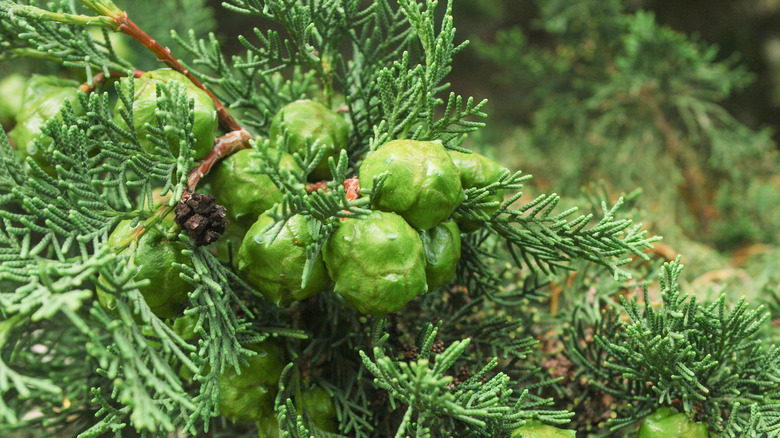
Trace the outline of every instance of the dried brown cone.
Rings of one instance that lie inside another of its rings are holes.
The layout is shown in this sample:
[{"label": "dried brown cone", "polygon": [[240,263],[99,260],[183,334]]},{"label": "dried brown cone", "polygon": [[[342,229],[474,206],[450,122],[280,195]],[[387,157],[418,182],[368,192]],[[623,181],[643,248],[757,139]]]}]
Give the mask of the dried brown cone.
[{"label": "dried brown cone", "polygon": [[443,353],[446,349],[443,341],[441,340],[437,340],[432,344],[431,348],[431,352],[434,354],[439,354]]},{"label": "dried brown cone", "polygon": [[178,225],[187,232],[188,236],[192,239],[196,247],[204,246],[212,243],[219,239],[224,233],[228,222],[226,218],[226,212],[224,207],[216,204],[214,196],[197,193],[186,193],[177,205],[175,211],[175,220]]},{"label": "dried brown cone", "polygon": [[416,360],[420,352],[419,348],[415,346],[412,346],[406,343],[402,343],[400,347],[400,359],[403,360],[413,361]]},{"label": "dried brown cone", "polygon": [[450,388],[453,388],[462,384],[475,374],[470,370],[468,366],[463,365],[459,367],[458,374],[449,384]]}]

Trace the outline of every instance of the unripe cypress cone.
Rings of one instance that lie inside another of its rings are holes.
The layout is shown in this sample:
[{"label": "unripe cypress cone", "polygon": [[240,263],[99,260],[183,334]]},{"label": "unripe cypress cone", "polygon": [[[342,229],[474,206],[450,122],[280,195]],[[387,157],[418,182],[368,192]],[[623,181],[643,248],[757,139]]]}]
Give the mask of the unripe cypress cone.
[{"label": "unripe cypress cone", "polygon": [[386,171],[391,172],[379,193],[372,194],[373,205],[380,210],[398,213],[411,225],[420,230],[427,230],[447,219],[454,210],[465,198],[457,168],[441,143],[410,140],[394,140],[382,146],[366,158],[360,168],[360,181],[361,189],[371,189],[374,177]]},{"label": "unripe cypress cone", "polygon": [[[221,205],[225,206],[231,224],[236,224],[248,230],[260,215],[282,199],[280,191],[267,175],[251,172],[260,168],[262,161],[252,149],[244,149],[233,154],[222,160],[208,176],[208,180],[211,185],[211,192]],[[291,155],[283,152],[279,164],[280,168],[290,170],[300,170]]]},{"label": "unripe cypress cone", "polygon": [[267,340],[261,343],[250,345],[245,347],[259,353],[247,359],[247,364],[241,367],[241,374],[237,374],[234,368],[227,369],[220,377],[220,399],[219,404],[220,414],[234,422],[257,421],[268,415],[273,415],[273,401],[277,391],[279,378],[284,366],[281,347],[272,342]]},{"label": "unripe cypress cone", "polygon": [[[480,154],[473,152],[469,154],[451,150],[448,152],[454,163],[460,172],[460,179],[464,190],[470,188],[482,188],[487,186],[496,182],[499,178],[507,169],[495,161]],[[485,199],[484,202],[495,201],[499,203],[495,206],[482,208],[485,213],[490,214],[497,210],[499,205],[504,199],[504,190],[497,190],[495,193]],[[473,232],[480,228],[479,222],[463,219],[456,220],[462,232]]]},{"label": "unripe cypress cone", "polygon": [[638,433],[637,438],[705,438],[709,437],[707,425],[691,421],[685,413],[679,413],[673,408],[663,407],[658,409],[652,414],[643,420]]},{"label": "unripe cypress cone", "polygon": [[349,132],[349,125],[343,118],[320,103],[310,100],[298,100],[283,107],[274,117],[271,124],[269,135],[272,147],[277,146],[284,128],[288,131],[289,139],[287,145],[289,153],[300,152],[304,149],[307,141],[318,141],[325,150],[324,156],[309,176],[312,181],[327,179],[331,177],[328,162],[328,157],[337,156],[339,151],[347,147]]},{"label": "unripe cypress cone", "polygon": [[[336,412],[332,397],[321,387],[315,387],[310,389],[301,391],[301,398],[302,400],[297,408],[299,414],[303,415],[311,421],[318,428],[322,431],[333,433],[337,433]],[[258,420],[256,424],[258,429],[258,438],[279,438],[279,429],[277,420],[273,412]]]},{"label": "unripe cypress cone", "polygon": [[428,290],[433,290],[453,279],[461,253],[461,242],[460,231],[455,222],[450,220],[442,223],[429,230],[420,232],[421,238],[425,252],[426,258],[426,274]]},{"label": "unripe cypress cone", "polygon": [[22,101],[26,82],[26,78],[20,74],[16,73],[7,76],[0,80],[0,107],[0,125],[9,129],[16,121],[17,116],[22,108]]},{"label": "unripe cypress cone", "polygon": [[381,316],[398,310],[415,297],[427,291],[425,272],[425,257],[422,242],[417,232],[399,214],[374,211],[367,219],[349,219],[343,222],[335,233],[331,235],[323,248],[323,258],[329,274],[335,282],[334,291],[342,296],[346,301],[362,313],[377,316]]},{"label": "unripe cypress cone", "polygon": [[536,420],[527,421],[522,427],[516,429],[511,433],[510,438],[575,438],[575,430],[562,429],[548,425]]},{"label": "unripe cypress cone", "polygon": [[[138,268],[138,272],[134,279],[148,279],[149,283],[145,286],[139,287],[139,291],[154,314],[161,318],[172,318],[180,315],[188,300],[188,293],[194,288],[179,276],[180,270],[174,267],[173,263],[187,264],[191,261],[181,251],[187,248],[181,241],[171,241],[166,238],[166,230],[174,224],[167,219],[143,233],[137,240],[123,251],[131,251],[130,264]],[[131,225],[131,220],[124,220],[119,223],[107,240],[109,246],[115,247],[123,240],[132,234],[135,229]],[[96,290],[99,301],[108,310],[113,313],[116,308],[116,299],[115,295],[104,290],[100,285],[105,283],[102,277],[98,277]]]},{"label": "unripe cypress cone", "polygon": [[33,158],[37,164],[51,176],[56,178],[56,173],[44,151],[35,144],[35,139],[39,139],[43,148],[51,144],[52,139],[43,135],[42,128],[48,121],[58,116],[59,112],[65,107],[66,102],[70,103],[76,115],[82,115],[83,111],[78,100],[78,83],[53,76],[36,76],[28,80],[24,91],[20,110],[17,115],[15,127],[8,134],[14,143],[18,154],[22,160],[29,156]]},{"label": "unripe cypress cone", "polygon": [[308,219],[301,215],[295,215],[288,220],[274,241],[270,242],[272,232],[262,232],[265,228],[273,223],[273,218],[264,214],[259,217],[246,234],[238,253],[237,268],[243,279],[256,288],[267,298],[279,306],[294,300],[302,300],[327,288],[330,283],[321,255],[315,262],[308,282],[305,287],[301,287],[306,259],[306,246],[314,242],[308,230]]},{"label": "unripe cypress cone", "polygon": [[184,340],[190,340],[200,335],[195,330],[200,317],[197,313],[193,315],[183,315],[177,318],[173,321],[172,328],[176,334]]},{"label": "unripe cypress cone", "polygon": [[258,431],[258,438],[279,438],[279,428],[277,420],[273,412],[269,414],[264,416],[257,421],[256,424]]},{"label": "unripe cypress cone", "polygon": [[[186,76],[172,69],[161,69],[147,72],[139,78],[126,78],[122,80],[123,87],[128,87],[127,81],[134,81],[133,112],[133,124],[137,134],[139,143],[146,151],[152,152],[156,147],[147,137],[150,132],[146,125],[155,125],[155,111],[157,107],[157,94],[156,89],[158,84],[165,84],[174,81],[184,86],[189,99],[194,99],[194,124],[192,129],[195,140],[192,153],[195,160],[200,160],[208,154],[214,145],[215,137],[215,131],[218,125],[218,119],[214,103],[207,93],[194,85]],[[120,114],[120,109],[124,108],[123,102],[119,99],[116,104],[114,120],[119,126],[128,127]],[[171,142],[170,147],[174,156],[179,154],[179,142]]]},{"label": "unripe cypress cone", "polygon": [[327,432],[337,433],[336,412],[332,397],[322,388],[317,386],[310,389],[302,391],[302,400],[301,405],[305,415],[320,429]]}]

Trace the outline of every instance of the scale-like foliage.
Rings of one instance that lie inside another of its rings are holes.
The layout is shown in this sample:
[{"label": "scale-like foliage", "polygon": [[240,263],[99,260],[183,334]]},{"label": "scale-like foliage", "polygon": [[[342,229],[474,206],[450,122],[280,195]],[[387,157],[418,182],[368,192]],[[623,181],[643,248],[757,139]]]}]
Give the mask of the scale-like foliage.
[{"label": "scale-like foliage", "polygon": [[665,265],[660,277],[661,305],[656,309],[651,302],[647,287],[644,288],[644,305],[640,306],[636,299],[623,302],[625,321],[614,309],[596,316],[596,321],[588,322],[588,314],[575,312],[567,348],[571,358],[593,385],[627,404],[623,413],[610,421],[615,429],[642,419],[653,412],[659,406],[672,406],[680,408],[697,420],[709,425],[711,431],[732,437],[766,433],[772,436],[780,435],[780,426],[776,412],[780,395],[780,350],[774,345],[767,345],[756,335],[768,318],[761,306],[751,310],[743,298],[729,309],[724,295],[711,304],[699,305],[695,298],[681,293],[679,284],[682,267],[678,260]]},{"label": "scale-like foliage", "polygon": [[[193,102],[175,81],[157,87],[156,110],[141,139],[135,129],[132,101],[136,82],[127,78],[110,87],[88,83],[79,101],[83,116],[67,105],[43,130],[52,142],[36,141],[46,164],[29,157],[22,163],[3,134],[0,140],[0,357],[0,433],[40,425],[43,436],[51,425],[85,437],[119,435],[131,427],[143,436],[165,436],[174,433],[240,436],[239,428],[219,418],[221,374],[242,369],[254,343],[276,342],[286,367],[279,380],[274,413],[281,436],[327,436],[302,405],[302,392],[316,385],[330,394],[337,414],[338,433],[349,436],[502,436],[532,418],[560,425],[572,416],[566,409],[552,409],[548,391],[559,380],[528,361],[538,343],[531,337],[527,302],[544,300],[547,276],[592,261],[618,281],[628,276],[627,257],[644,258],[655,239],[618,213],[622,200],[611,207],[603,201],[599,217],[558,210],[559,196],[545,194],[525,203],[519,191],[531,177],[506,171],[494,184],[468,190],[454,217],[483,225],[481,231],[463,236],[462,254],[455,281],[414,300],[387,320],[360,316],[330,291],[280,309],[235,273],[228,246],[198,247],[176,227],[167,230],[167,237],[183,244],[187,262],[174,264],[179,276],[191,286],[187,307],[177,319],[160,319],[146,302],[141,289],[149,286],[131,260],[132,237],[113,247],[106,242],[112,229],[125,218],[141,225],[138,234],[161,222],[199,181],[193,178]],[[245,53],[227,60],[217,36],[179,33],[175,38],[189,57],[183,64],[134,27],[132,7],[125,13],[109,0],[82,0],[82,10],[67,1],[46,5],[0,0],[0,57],[35,56],[112,75],[139,75],[106,44],[95,44],[85,29],[89,26],[133,34],[168,65],[190,73],[214,94],[222,129],[234,129],[215,144],[236,133],[248,132],[246,143],[264,163],[256,169],[278,187],[282,200],[267,213],[276,221],[268,228],[277,234],[294,214],[307,216],[310,237],[302,282],[306,284],[324,245],[344,219],[362,220],[384,188],[386,173],[377,176],[358,198],[345,187],[368,155],[391,139],[439,140],[449,149],[461,150],[465,134],[483,126],[484,103],[452,93],[446,80],[453,59],[466,45],[456,44],[451,2],[327,0],[232,0],[224,7],[258,19],[254,35],[240,38]],[[299,170],[283,170],[280,157],[290,140],[289,132],[269,140],[270,119],[282,106],[301,98],[319,99],[352,121],[348,146],[329,162],[331,181],[312,183],[309,175],[326,153],[320,142],[310,142],[292,156]],[[708,381],[662,379],[653,368],[641,377],[657,379],[659,401],[682,397],[694,404]],[[773,423],[767,376],[751,390],[769,398],[754,401],[749,419],[740,412],[726,430]],[[690,359],[692,347],[682,350],[678,364],[706,375],[718,367],[703,358]],[[117,307],[108,312],[95,298],[98,282],[102,293],[116,297]],[[724,304],[722,300],[691,315],[701,325]],[[598,358],[623,352],[605,339],[595,347]],[[595,371],[612,376],[627,370],[614,363],[595,366]],[[757,362],[745,369],[737,388],[753,373],[764,373]],[[491,200],[500,190],[512,193],[504,202]],[[109,103],[115,97],[124,109],[112,114]],[[607,318],[610,330],[618,333],[619,321]],[[62,365],[78,359],[72,372]],[[752,334],[754,319],[741,334]],[[506,288],[507,274],[518,283]],[[160,204],[154,189],[167,198]]]}]

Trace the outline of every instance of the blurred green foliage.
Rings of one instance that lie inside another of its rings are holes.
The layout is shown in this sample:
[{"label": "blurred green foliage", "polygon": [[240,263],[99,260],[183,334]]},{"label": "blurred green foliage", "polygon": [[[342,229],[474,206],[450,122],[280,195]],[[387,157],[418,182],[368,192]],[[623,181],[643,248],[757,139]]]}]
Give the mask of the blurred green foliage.
[{"label": "blurred green foliage", "polygon": [[[766,74],[766,70],[751,71],[738,53],[727,53],[696,35],[687,35],[660,23],[654,12],[640,7],[672,10],[676,5],[658,2],[540,0],[518,4],[494,0],[461,9],[461,28],[471,29],[471,22],[480,22],[467,37],[474,40],[469,68],[453,69],[462,72],[491,98],[490,124],[474,142],[494,151],[508,165],[534,175],[537,188],[575,197],[590,181],[603,181],[612,198],[639,187],[644,191],[637,204],[645,224],[663,236],[675,252],[684,253],[698,275],[727,266],[722,255],[758,244],[777,244],[780,237],[780,164],[773,136],[778,127],[758,124],[754,115],[760,106],[771,107],[772,93],[766,91],[751,107],[743,99]],[[743,1],[742,18],[747,21],[757,2]],[[462,76],[453,81],[469,86]],[[678,18],[674,23],[683,26],[687,21]]]}]

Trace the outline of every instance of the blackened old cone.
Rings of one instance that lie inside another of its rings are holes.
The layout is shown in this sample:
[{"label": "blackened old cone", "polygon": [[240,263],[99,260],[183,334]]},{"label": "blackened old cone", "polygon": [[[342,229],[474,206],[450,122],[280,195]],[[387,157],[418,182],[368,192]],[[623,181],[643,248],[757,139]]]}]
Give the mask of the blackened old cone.
[{"label": "blackened old cone", "polygon": [[197,247],[204,246],[212,243],[219,239],[224,233],[228,222],[226,218],[226,212],[224,207],[216,204],[214,196],[197,193],[186,193],[177,205],[175,211],[176,215],[175,220],[178,225],[184,229]]}]

